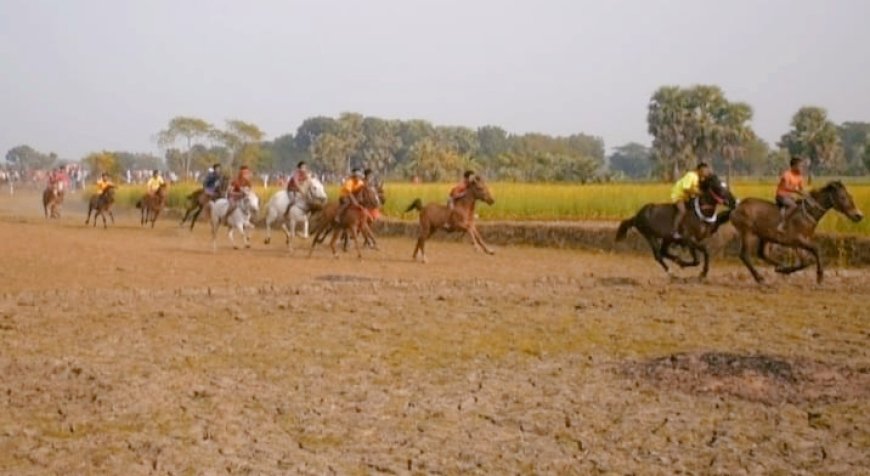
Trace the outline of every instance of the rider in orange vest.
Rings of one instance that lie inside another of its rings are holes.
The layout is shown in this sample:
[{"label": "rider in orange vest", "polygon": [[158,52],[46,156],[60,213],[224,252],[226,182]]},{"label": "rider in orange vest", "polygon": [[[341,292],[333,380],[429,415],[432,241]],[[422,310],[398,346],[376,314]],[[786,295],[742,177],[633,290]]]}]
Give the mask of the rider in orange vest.
[{"label": "rider in orange vest", "polygon": [[776,192],[776,203],[780,208],[780,221],[777,227],[778,232],[783,232],[785,225],[797,208],[797,203],[796,199],[804,195],[804,181],[801,171],[802,159],[798,157],[793,157],[790,162],[790,168],[782,173]]}]

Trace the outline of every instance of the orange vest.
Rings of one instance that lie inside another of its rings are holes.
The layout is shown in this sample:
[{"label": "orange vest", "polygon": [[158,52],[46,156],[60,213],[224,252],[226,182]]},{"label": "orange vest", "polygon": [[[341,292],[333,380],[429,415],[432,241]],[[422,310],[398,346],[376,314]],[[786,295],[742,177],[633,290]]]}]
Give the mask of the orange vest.
[{"label": "orange vest", "polygon": [[776,195],[786,197],[790,196],[796,190],[803,191],[803,176],[799,173],[795,173],[790,169],[783,172],[777,188]]}]

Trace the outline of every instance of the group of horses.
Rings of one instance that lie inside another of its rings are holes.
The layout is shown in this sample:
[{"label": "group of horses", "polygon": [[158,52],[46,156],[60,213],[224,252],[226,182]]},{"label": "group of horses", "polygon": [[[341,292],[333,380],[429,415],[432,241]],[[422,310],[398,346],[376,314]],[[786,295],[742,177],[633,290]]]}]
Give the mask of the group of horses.
[{"label": "group of horses", "polygon": [[[818,223],[829,210],[834,209],[856,223],[864,218],[842,181],[833,181],[805,195],[784,225],[779,227],[782,215],[778,207],[770,201],[754,198],[739,201],[719,177],[712,175],[701,181],[699,195],[687,204],[687,212],[678,229],[673,229],[677,207],[672,204],[646,204],[632,217],[620,223],[616,236],[616,242],[625,239],[629,230],[634,227],[649,244],[655,259],[666,272],[670,272],[666,259],[681,267],[702,266],[700,277],[706,277],[709,270],[709,251],[705,243],[723,224],[731,222],[740,238],[740,258],[758,283],[764,280],[751,261],[752,253],[782,274],[790,274],[815,264],[818,283],[823,281],[823,266],[813,236]],[[369,246],[377,247],[372,227],[386,199],[382,182],[367,184],[356,196],[356,204],[350,206],[338,217],[339,203],[327,201],[325,186],[313,176],[297,192],[279,191],[270,198],[265,213],[266,244],[270,244],[272,227],[278,222],[285,235],[287,247],[292,248],[298,225],[303,225],[302,238],[312,238],[309,254],[332,233],[329,246],[334,256],[338,256],[337,241],[344,237],[344,248],[352,240],[358,257],[363,257],[360,239]],[[418,198],[405,211],[419,210],[419,232],[412,259],[426,262],[425,243],[434,233],[441,231],[468,234],[475,249],[492,255],[494,251],[485,244],[475,225],[475,207],[478,200],[491,205],[495,202],[483,177],[475,176],[470,180],[465,194],[453,201],[451,206],[435,202],[424,205]],[[202,211],[206,211],[211,225],[212,247],[217,250],[217,230],[226,225],[230,242],[237,249],[233,233],[241,233],[246,247],[250,247],[250,231],[259,212],[259,197],[248,189],[233,205],[226,196],[225,185],[212,196],[199,189],[188,196],[188,205],[180,226],[190,221],[191,231]],[[141,211],[140,224],[153,226],[166,203],[168,187],[164,184],[153,194],[144,196],[136,205]],[[86,225],[93,215],[95,227],[98,215],[106,228],[106,214],[114,224],[111,208],[114,202],[115,186],[110,186],[105,191],[90,197]],[[46,190],[43,196],[46,217],[59,217],[59,207],[63,200],[63,190]],[[797,264],[785,264],[772,257],[768,247],[773,244],[798,250]],[[673,252],[674,246],[687,251],[691,260]],[[309,219],[314,216],[315,225],[309,229]],[[811,260],[801,252],[809,253]]]},{"label": "group of horses", "polygon": [[[731,222],[737,232],[740,242],[739,256],[757,283],[763,283],[763,278],[752,263],[751,254],[753,250],[759,259],[774,266],[776,273],[789,274],[805,269],[815,263],[818,284],[823,281],[823,269],[818,247],[813,240],[815,230],[822,217],[831,209],[838,211],[854,222],[862,221],[863,215],[841,181],[833,181],[818,189],[813,190],[798,201],[798,209],[780,226],[783,217],[778,206],[771,201],[755,198],[737,201],[725,182],[712,174],[700,183],[700,195],[689,202],[688,210],[679,230],[674,230],[674,221],[677,210],[673,204],[647,204],[634,216],[621,222],[616,235],[617,242],[623,240],[631,227],[636,228],[649,244],[656,261],[669,273],[666,258],[681,267],[699,265],[698,252],[704,257],[700,278],[706,277],[709,269],[709,253],[704,241],[715,233],[724,223]],[[790,265],[771,258],[769,246],[773,244],[797,250],[798,262]],[[692,257],[692,262],[670,252],[674,245],[687,249]],[[716,210],[719,205],[724,205],[727,209],[717,215]],[[801,252],[810,253],[812,260],[808,259]]]}]

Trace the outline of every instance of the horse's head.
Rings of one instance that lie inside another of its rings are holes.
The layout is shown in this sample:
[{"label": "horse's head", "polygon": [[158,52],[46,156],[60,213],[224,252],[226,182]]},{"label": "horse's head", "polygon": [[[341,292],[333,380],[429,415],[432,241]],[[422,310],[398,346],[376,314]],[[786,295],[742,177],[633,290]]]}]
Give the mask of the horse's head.
[{"label": "horse's head", "polygon": [[482,177],[475,175],[469,183],[468,189],[476,200],[481,200],[490,205],[494,205],[494,200],[488,187]]},{"label": "horse's head", "polygon": [[701,182],[700,189],[703,195],[708,195],[710,199],[717,204],[723,204],[730,208],[735,208],[737,201],[725,181],[720,179],[717,175],[712,174]]},{"label": "horse's head", "polygon": [[846,216],[853,222],[860,222],[863,218],[863,213],[855,206],[853,198],[847,190],[844,184],[840,181],[834,181],[829,183],[818,192],[829,200],[832,207]]},{"label": "horse's head", "polygon": [[108,185],[106,189],[103,191],[102,196],[109,200],[113,200],[115,195],[116,187],[115,185]]},{"label": "horse's head", "polygon": [[328,199],[325,188],[321,182],[315,177],[312,176],[303,183],[303,188],[302,193],[308,203],[323,204]]}]

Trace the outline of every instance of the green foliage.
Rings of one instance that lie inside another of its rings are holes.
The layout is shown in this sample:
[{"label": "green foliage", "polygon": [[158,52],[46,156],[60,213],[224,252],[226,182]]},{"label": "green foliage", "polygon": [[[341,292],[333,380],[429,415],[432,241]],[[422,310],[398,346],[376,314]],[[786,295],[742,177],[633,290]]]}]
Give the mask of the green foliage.
[{"label": "green foliage", "polygon": [[615,148],[613,154],[608,158],[609,168],[612,171],[621,173],[630,178],[636,179],[641,178],[649,178],[652,171],[652,154],[649,148],[640,144],[632,142],[619,147]]},{"label": "green foliage", "polygon": [[806,106],[800,109],[792,118],[790,131],[783,135],[779,144],[781,148],[786,149],[793,157],[798,156],[808,159],[807,165],[811,176],[815,173],[839,173],[843,171],[845,163],[839,134],[836,126],[827,117],[827,112],[824,108]]},{"label": "green foliage", "polygon": [[862,122],[846,122],[838,127],[838,131],[844,152],[847,170],[845,171],[851,175],[862,175],[870,172],[870,164],[867,160],[870,156],[870,123]]},{"label": "green foliage", "polygon": [[82,163],[88,168],[93,176],[97,176],[103,173],[107,173],[112,177],[116,178],[120,176],[121,170],[119,162],[117,157],[114,153],[106,151],[90,153],[89,155],[82,159]]},{"label": "green foliage", "polygon": [[45,154],[38,151],[27,145],[22,145],[11,148],[7,153],[5,158],[9,166],[23,171],[28,170],[47,169],[52,167],[57,161],[57,155],[53,153]]},{"label": "green foliage", "polygon": [[755,135],[748,124],[753,114],[750,106],[744,103],[732,103],[727,100],[719,86],[699,85],[689,88],[670,86],[662,87],[653,94],[649,105],[647,119],[649,132],[653,137],[653,157],[658,163],[656,169],[664,178],[674,179],[682,171],[692,168],[699,161],[710,162],[718,158],[725,162],[729,177],[734,161],[743,156],[748,145],[755,140]]}]

